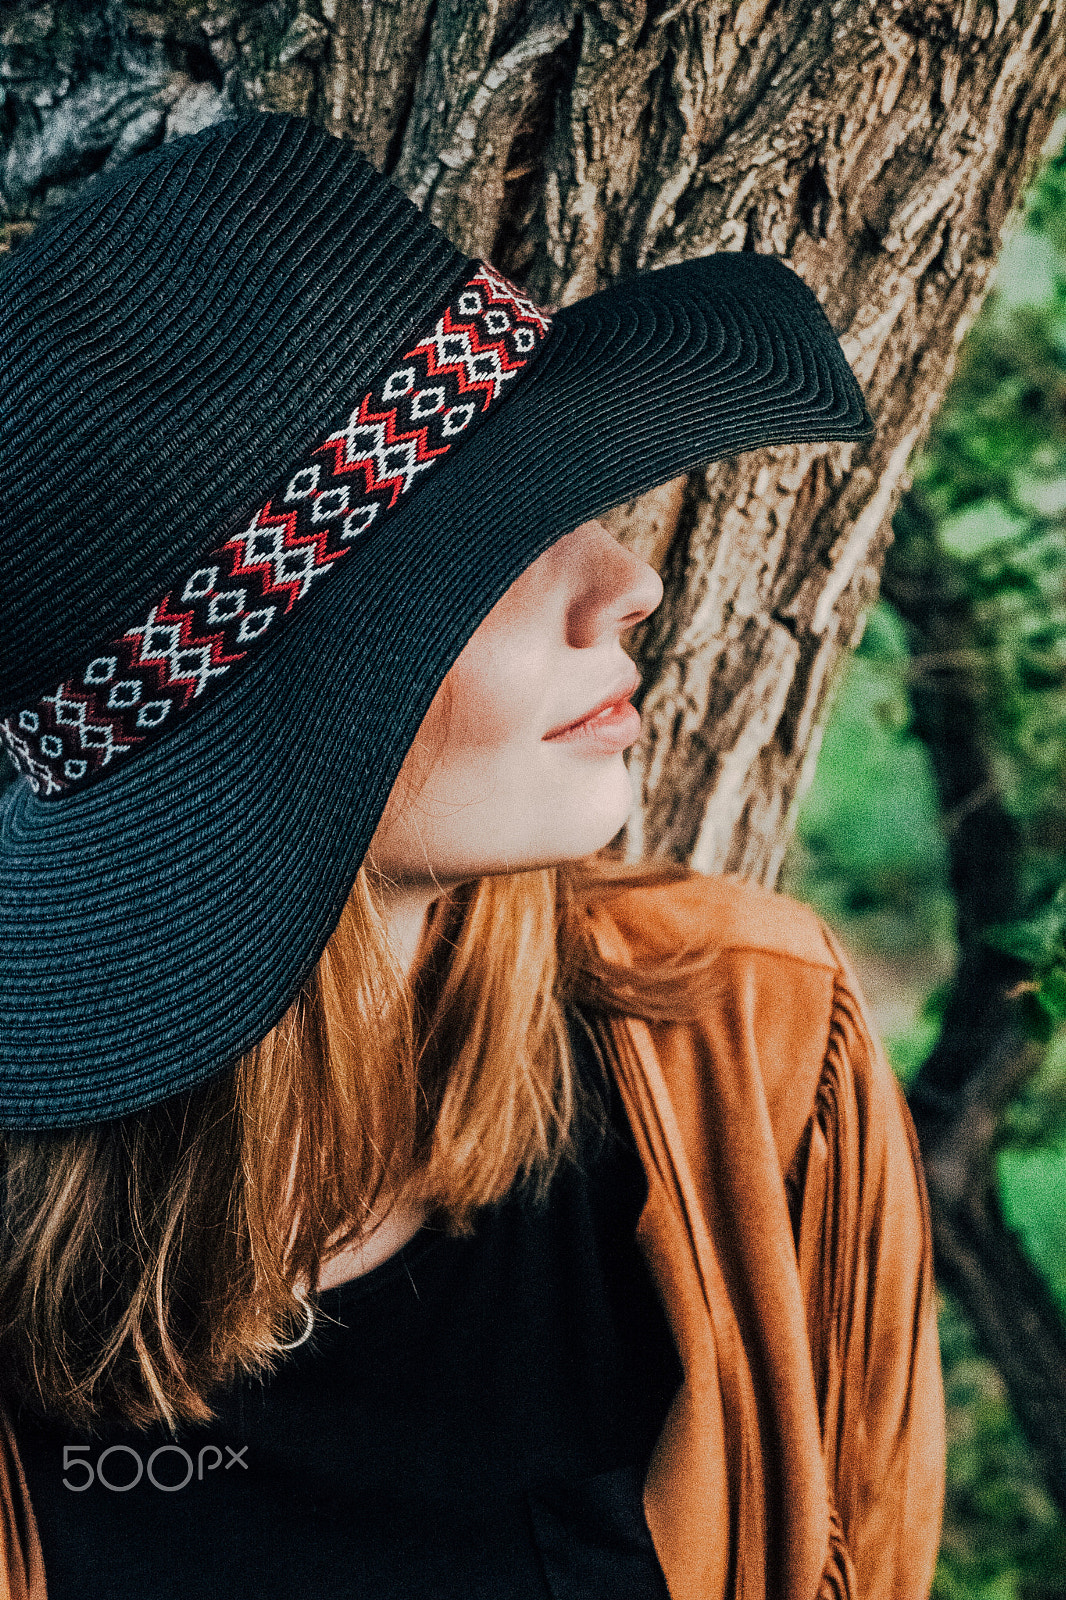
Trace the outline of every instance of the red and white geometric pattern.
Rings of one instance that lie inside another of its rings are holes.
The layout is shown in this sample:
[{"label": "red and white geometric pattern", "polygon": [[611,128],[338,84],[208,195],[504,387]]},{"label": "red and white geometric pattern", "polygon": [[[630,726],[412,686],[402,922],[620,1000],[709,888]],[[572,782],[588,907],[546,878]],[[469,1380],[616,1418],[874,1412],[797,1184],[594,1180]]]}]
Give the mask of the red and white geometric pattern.
[{"label": "red and white geometric pattern", "polygon": [[245,528],[181,573],[143,619],[104,646],[48,696],[0,721],[0,738],[41,797],[61,795],[100,776],[203,706],[297,606],[504,395],[550,332],[551,317],[489,265],[480,262],[431,328],[393,360],[351,410],[347,421],[292,468]]}]

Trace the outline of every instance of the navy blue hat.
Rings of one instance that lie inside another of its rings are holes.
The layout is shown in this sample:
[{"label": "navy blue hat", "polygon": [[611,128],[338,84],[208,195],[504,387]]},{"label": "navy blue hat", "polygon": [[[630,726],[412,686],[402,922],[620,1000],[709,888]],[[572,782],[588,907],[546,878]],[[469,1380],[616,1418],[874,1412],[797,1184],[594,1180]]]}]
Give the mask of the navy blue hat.
[{"label": "navy blue hat", "polygon": [[45,1129],[105,1120],[147,1106],[224,1069],[278,1021],[318,959],[343,907],[405,755],[440,683],[483,617],[538,554],[580,523],[695,466],[771,443],[861,439],[872,428],[861,394],[815,296],[783,264],[759,254],[723,254],[646,274],[549,315],[487,264],[467,259],[356,151],[295,118],[248,115],[173,142],[100,178],[38,229],[0,269],[0,490],[8,564],[0,648],[0,732],[20,774],[0,798],[0,1127]]}]

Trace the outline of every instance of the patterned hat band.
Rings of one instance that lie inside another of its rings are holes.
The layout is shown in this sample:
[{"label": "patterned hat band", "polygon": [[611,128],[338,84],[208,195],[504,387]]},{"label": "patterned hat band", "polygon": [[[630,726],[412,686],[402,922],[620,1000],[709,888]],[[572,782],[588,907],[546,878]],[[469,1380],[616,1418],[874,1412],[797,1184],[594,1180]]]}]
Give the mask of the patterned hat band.
[{"label": "patterned hat band", "polygon": [[198,558],[136,624],[98,650],[49,694],[0,721],[0,738],[36,793],[45,799],[85,787],[188,719],[290,619],[313,586],[325,581],[439,461],[489,413],[542,346],[551,328],[551,317],[488,264],[479,261],[434,322],[389,363],[353,407],[345,424],[309,450],[255,513],[245,530]]}]

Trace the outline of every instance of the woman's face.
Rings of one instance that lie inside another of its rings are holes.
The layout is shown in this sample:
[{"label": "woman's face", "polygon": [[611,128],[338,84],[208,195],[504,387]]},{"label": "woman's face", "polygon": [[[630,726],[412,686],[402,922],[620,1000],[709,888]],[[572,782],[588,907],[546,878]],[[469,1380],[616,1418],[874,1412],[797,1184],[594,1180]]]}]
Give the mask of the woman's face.
[{"label": "woman's face", "polygon": [[553,544],[517,580],[478,627],[437,692],[407,757],[371,844],[373,866],[396,885],[447,887],[484,874],[530,869],[585,855],[605,845],[622,828],[634,800],[622,753],[639,735],[639,719],[631,705],[617,705],[594,723],[559,733],[608,701],[624,700],[638,684],[637,672],[621,646],[621,635],[653,611],[662,597],[662,583],[653,569],[625,548],[598,522],[587,522]]}]

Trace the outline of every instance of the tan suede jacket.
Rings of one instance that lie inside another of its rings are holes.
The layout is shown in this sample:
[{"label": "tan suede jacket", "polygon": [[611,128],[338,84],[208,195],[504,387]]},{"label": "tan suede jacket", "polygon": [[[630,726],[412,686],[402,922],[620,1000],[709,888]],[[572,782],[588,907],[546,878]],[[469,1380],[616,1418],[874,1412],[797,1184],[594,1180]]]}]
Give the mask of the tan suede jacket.
[{"label": "tan suede jacket", "polygon": [[[853,978],[837,945],[810,910],[730,879],[696,878],[686,882],[610,895],[592,912],[601,954],[638,965],[697,947],[716,951],[714,966],[695,1018],[651,1024],[626,1017],[609,1024],[619,1082],[650,1184],[638,1235],[669,1316],[686,1375],[654,1452],[645,1490],[646,1515],[672,1600],[925,1600],[933,1576],[943,1500],[945,1438],[927,1204],[912,1125],[894,1078],[868,1026]],[[0,1593],[12,1600],[45,1600],[46,1588],[36,1531],[9,1425],[0,1434]]]}]

